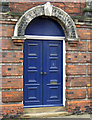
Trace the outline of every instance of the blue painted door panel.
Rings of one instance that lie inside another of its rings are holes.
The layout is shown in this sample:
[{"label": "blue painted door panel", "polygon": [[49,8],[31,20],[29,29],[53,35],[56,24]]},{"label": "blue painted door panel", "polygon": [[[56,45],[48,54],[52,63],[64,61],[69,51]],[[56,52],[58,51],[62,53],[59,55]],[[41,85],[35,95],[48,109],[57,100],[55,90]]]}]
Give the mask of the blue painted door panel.
[{"label": "blue painted door panel", "polygon": [[37,105],[41,105],[42,103],[42,77],[40,73],[42,70],[41,71],[42,67],[42,42],[40,41],[34,41],[26,40],[24,43],[24,90],[23,88],[24,92],[24,106]]},{"label": "blue painted door panel", "polygon": [[[58,105],[62,105],[63,103],[63,41],[48,41],[38,40],[33,41],[31,40],[26,40],[24,43],[24,90],[23,88],[24,94],[24,106],[32,106],[45,105],[49,106],[51,105],[55,106]],[[42,72],[43,74],[40,73]]]},{"label": "blue painted door panel", "polygon": [[44,93],[43,94],[44,104],[47,105],[54,104],[52,105],[62,104],[63,102],[63,41],[44,41],[43,44],[44,53],[43,58],[43,64],[44,62],[43,66],[44,70],[45,75],[44,73],[43,84],[43,89]]}]

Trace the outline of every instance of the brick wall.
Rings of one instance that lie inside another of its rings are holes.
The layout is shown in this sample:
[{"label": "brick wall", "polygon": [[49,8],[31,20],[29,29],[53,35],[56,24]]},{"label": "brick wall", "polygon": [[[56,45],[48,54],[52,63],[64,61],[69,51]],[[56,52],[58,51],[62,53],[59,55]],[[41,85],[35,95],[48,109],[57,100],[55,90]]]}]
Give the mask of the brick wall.
[{"label": "brick wall", "polygon": [[[76,2],[78,3],[74,2],[76,3],[70,2],[61,2],[63,3],[59,2],[51,2],[53,5],[62,9],[70,15],[74,16],[75,15],[82,15],[83,13],[83,8],[87,6],[86,5],[85,2]],[[16,3],[10,2],[9,5],[10,11],[13,12],[19,13],[17,12],[23,13],[27,10],[31,8],[32,7],[34,7],[41,4],[45,4],[45,2],[30,2],[26,3],[20,2],[21,3],[14,2]]]},{"label": "brick wall", "polygon": [[92,61],[91,57],[92,55],[91,44],[92,44],[90,40],[92,40],[91,32],[92,28],[88,24],[84,23],[83,24],[85,25],[81,25],[77,23],[76,25],[79,38],[80,38],[80,40],[76,47],[70,47],[67,42],[66,45],[66,64],[67,62],[66,71],[67,76],[66,79],[66,87],[67,87],[66,91],[66,95],[67,103],[66,101],[67,110],[71,112],[76,113],[78,114],[82,112],[86,112],[91,113],[92,111],[92,100],[91,89],[92,85],[91,80],[92,80],[91,71]]},{"label": "brick wall", "polygon": [[[91,110],[90,107],[92,102],[91,100],[92,96],[91,92],[92,88],[92,84],[90,82],[92,79],[90,76],[91,73],[90,68],[92,68],[92,61],[91,57],[92,53],[92,42],[89,40],[92,40],[91,32],[92,32],[91,28],[90,23],[86,24],[86,23],[79,24],[81,23],[76,23],[76,25],[78,33],[80,40],[76,46],[72,48],[66,41],[66,64],[67,62],[66,69],[66,110],[70,112],[76,113],[85,112],[89,112],[90,114]],[[23,86],[23,76],[22,78],[23,72],[23,46],[17,46],[13,43],[12,38],[14,32],[14,28],[16,23],[16,20],[18,20],[20,16],[13,15],[9,15],[7,16],[3,15],[4,17],[4,21],[0,20],[0,27],[1,31],[0,33],[0,37],[2,37],[2,92],[3,115],[4,117],[8,117],[12,115],[14,116],[18,116],[18,115],[23,113],[23,106],[22,102],[23,98],[23,94],[22,90]],[[83,13],[83,8],[85,7],[85,3],[55,3],[53,2],[52,4],[58,7],[59,7],[65,11],[70,15],[74,16],[75,15],[82,15]],[[32,7],[36,6],[40,4],[44,4],[44,2],[42,3],[16,3],[10,2],[9,5],[9,9],[13,14],[13,12],[17,13],[18,12],[22,13],[28,9]]]},{"label": "brick wall", "polygon": [[[8,117],[13,116],[17,117],[19,115],[23,113],[23,103],[22,105],[23,97],[23,77],[22,79],[23,71],[23,51],[22,53],[23,49],[22,46],[18,46],[14,45],[13,40],[12,42],[12,38],[14,31],[14,29],[16,22],[9,20],[11,21],[7,21],[3,20],[5,21],[0,21],[1,24],[0,25],[1,33],[0,34],[0,38],[2,35],[2,111],[3,117]],[[1,25],[2,24],[2,27]]]}]

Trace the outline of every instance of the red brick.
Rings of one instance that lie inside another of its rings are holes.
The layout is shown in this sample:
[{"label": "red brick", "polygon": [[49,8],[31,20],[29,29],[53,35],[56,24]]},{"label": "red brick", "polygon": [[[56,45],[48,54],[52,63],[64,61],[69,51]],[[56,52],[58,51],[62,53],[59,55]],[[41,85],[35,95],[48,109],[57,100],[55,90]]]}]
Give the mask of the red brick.
[{"label": "red brick", "polygon": [[[25,2],[21,3],[23,2],[17,3],[18,2],[13,3],[15,2],[11,2],[9,3],[10,11],[13,12],[21,12],[22,13],[27,10],[40,4],[40,2],[27,2],[29,3]],[[42,4],[43,4],[43,3],[42,2]],[[16,7],[15,8],[15,6],[16,6]]]},{"label": "red brick", "polygon": [[81,4],[81,16],[83,16],[83,8],[87,7],[86,6],[85,2],[84,4]]},{"label": "red brick", "polygon": [[91,75],[92,73],[92,65],[88,65],[88,74]]},{"label": "red brick", "polygon": [[92,63],[92,59],[90,59],[90,55],[91,57],[92,55],[91,53],[67,53],[66,56],[66,62],[69,63]]},{"label": "red brick", "polygon": [[88,91],[88,98],[92,98],[92,88],[89,88]]},{"label": "red brick", "polygon": [[14,21],[3,21],[5,20],[1,21],[0,19],[0,24],[9,24],[13,25],[14,24],[15,26],[16,22]]},{"label": "red brick", "polygon": [[2,66],[2,76],[12,76],[12,75],[16,76],[19,75],[17,76],[21,75],[19,76],[23,75],[23,66],[21,65],[8,65],[6,66]]},{"label": "red brick", "polygon": [[69,87],[86,87],[89,86],[87,87],[92,86],[91,79],[92,81],[92,77],[67,77],[66,80],[66,86]]},{"label": "red brick", "polygon": [[17,115],[15,116],[23,114],[23,104],[9,104],[7,105],[0,105],[1,108],[2,106],[2,115],[5,116],[6,116],[6,118],[11,116],[12,115]]},{"label": "red brick", "polygon": [[3,91],[2,94],[2,102],[6,103],[7,102],[21,102],[23,99],[23,92],[21,91]]},{"label": "red brick", "polygon": [[2,119],[3,118],[2,113],[2,107],[0,105],[0,119]]},{"label": "red brick", "polygon": [[[56,6],[63,9],[64,10],[66,10],[66,12],[72,15],[76,15],[78,12],[78,15],[82,14],[83,8],[85,7],[86,3],[83,3],[83,4],[79,2],[77,4],[70,2],[72,3],[67,3],[65,2],[64,4],[59,3],[55,3],[55,7]],[[29,9],[40,4],[44,4],[46,2],[37,2],[23,3],[13,2],[9,2],[9,8],[11,12],[24,12]],[[8,104],[10,105],[3,105],[3,114],[4,116],[11,115],[18,115],[23,113],[23,105],[15,104],[12,105]],[[5,79],[7,78],[3,79],[3,87],[4,89],[21,88],[23,83],[22,79]],[[7,66],[3,66],[3,75],[23,75],[23,68],[18,65],[14,65],[11,68],[9,65]],[[77,66],[73,65],[71,66],[72,67],[68,66],[67,74],[77,75],[82,74],[86,74],[86,66]],[[76,108],[76,106],[79,106],[81,110],[85,110],[85,106],[87,105],[90,106],[90,101],[82,101],[78,100],[80,101],[68,101],[67,104],[68,110],[72,109],[72,107]],[[11,91],[8,91],[8,94],[7,91],[5,95],[5,93],[3,93],[4,97],[4,102],[13,102],[10,100],[13,100],[14,102],[15,99],[19,101],[20,93],[21,91],[15,91],[11,93]],[[3,62],[22,62],[22,60],[20,60],[20,55],[17,53],[12,53],[14,54],[8,53],[7,53],[6,57],[3,57]],[[3,42],[2,46],[5,51],[5,49],[12,50],[22,50],[22,47],[14,45],[12,40],[8,40],[6,38]],[[85,79],[82,78],[81,80],[74,78],[74,80],[71,80],[69,84],[69,86],[77,86],[78,88],[78,82],[80,83],[79,87],[84,86],[90,86],[89,78]],[[86,45],[87,43],[83,41],[80,41],[77,46],[73,47],[69,46],[69,44],[67,44],[67,50],[78,51],[86,51]],[[80,63],[84,62],[82,63],[90,62],[89,57],[85,52],[85,56],[87,56],[88,57],[83,59],[83,56],[82,56],[78,54],[77,53],[78,57],[76,60],[74,57],[76,54],[72,55],[74,56],[71,55],[71,61],[68,59],[67,60],[67,62],[72,62],[70,61],[76,62]],[[10,28],[11,26],[9,25],[9,28],[6,27],[8,27],[8,26],[4,26],[3,30],[0,30],[3,32],[3,36],[6,36],[11,37],[13,34],[13,28]],[[87,33],[85,33],[86,31],[85,30],[83,34],[85,34],[84,36],[79,33],[80,38],[83,39],[85,36],[85,39],[89,39],[90,34],[88,32],[90,31],[87,31]],[[74,90],[74,95],[79,98],[82,97],[86,97],[82,95],[82,90],[81,92],[81,96],[79,96],[78,92],[75,92]],[[15,24],[16,23],[6,22],[8,23],[3,22],[3,24],[11,24]],[[14,55],[18,56],[15,58],[13,58],[13,54]],[[11,70],[7,70],[8,67],[9,69],[12,68]],[[68,97],[73,97],[69,95]],[[84,92],[86,91],[83,88]],[[56,0],[54,1],[58,2]],[[84,27],[86,28],[85,25]],[[69,57],[69,53],[68,56],[68,57]],[[8,59],[11,58],[13,59]],[[85,82],[82,81],[84,80]],[[27,1],[29,0],[25,0]],[[8,29],[4,29],[6,28]],[[82,55],[84,55],[83,53]],[[21,84],[20,82],[21,80]],[[15,67],[16,66],[18,67]]]},{"label": "red brick", "polygon": [[78,35],[80,39],[87,40],[91,40],[92,38],[92,30],[82,29],[77,29]]},{"label": "red brick", "polygon": [[2,39],[2,50],[22,50],[22,46],[17,46],[13,43],[12,39]]},{"label": "red brick", "polygon": [[89,26],[85,24],[76,24],[76,27],[79,28],[86,28],[89,29],[87,28],[92,29],[92,26]]},{"label": "red brick", "polygon": [[18,89],[21,88],[19,89],[23,88],[23,79],[19,78],[3,78],[2,81],[2,89]]},{"label": "red brick", "polygon": [[88,44],[88,51],[91,52],[92,52],[92,41],[89,41]]},{"label": "red brick", "polygon": [[70,13],[80,13],[80,8],[74,7],[72,7],[68,6],[70,7],[67,6],[65,10],[65,12]]},{"label": "red brick", "polygon": [[57,6],[61,8],[64,8],[65,6],[66,5],[62,3],[58,3],[52,2],[53,7],[54,6]]},{"label": "red brick", "polygon": [[78,46],[72,47],[70,46],[68,42],[66,42],[66,50],[69,51],[86,51],[86,44],[88,44],[84,41],[79,41],[77,45]]},{"label": "red brick", "polygon": [[24,39],[13,39],[14,44],[18,43],[22,43],[23,46]]},{"label": "red brick", "polygon": [[[72,16],[74,14],[78,15],[76,14],[81,15],[82,15],[82,11],[83,12],[82,10],[85,6],[86,8],[86,3],[84,2],[80,3],[82,2],[75,2],[77,3],[70,2],[70,0],[66,2],[67,1],[63,0],[64,4],[59,2],[56,1],[58,0],[55,0],[51,3],[55,6],[61,8],[67,12],[69,15],[69,12]],[[27,10],[38,5],[45,4],[45,2],[29,2],[27,3],[28,0],[25,1],[27,2],[22,2],[18,3],[14,2],[16,3],[12,2],[10,2],[9,5],[10,11],[13,12],[21,12],[22,13]]]},{"label": "red brick", "polygon": [[92,100],[85,100],[81,101],[67,101],[66,103],[66,107],[68,111],[68,112],[72,112],[72,113],[76,112],[76,109],[75,111],[76,107],[79,107],[81,112],[85,112],[86,108],[86,106],[89,106],[91,109],[92,104]]},{"label": "red brick", "polygon": [[4,37],[8,36],[6,37],[12,37],[14,32],[14,26],[13,25],[11,26],[12,25],[9,25],[5,26],[0,26],[0,36]]},{"label": "red brick", "polygon": [[13,63],[18,62],[23,62],[23,53],[21,52],[15,52],[11,51],[13,52],[2,52],[2,61],[3,63],[8,62],[8,63],[15,62]]},{"label": "red brick", "polygon": [[67,65],[66,68],[66,74],[69,75],[85,75],[86,73],[86,65]]},{"label": "red brick", "polygon": [[69,99],[82,99],[86,98],[86,89],[69,89],[71,90],[66,90],[66,98]]},{"label": "red brick", "polygon": [[[86,0],[81,0],[81,6],[83,8],[87,7],[86,6]],[[80,1],[80,0],[79,0],[79,1]]]},{"label": "red brick", "polygon": [[77,25],[76,23],[76,27],[79,28],[82,26],[78,24]]}]

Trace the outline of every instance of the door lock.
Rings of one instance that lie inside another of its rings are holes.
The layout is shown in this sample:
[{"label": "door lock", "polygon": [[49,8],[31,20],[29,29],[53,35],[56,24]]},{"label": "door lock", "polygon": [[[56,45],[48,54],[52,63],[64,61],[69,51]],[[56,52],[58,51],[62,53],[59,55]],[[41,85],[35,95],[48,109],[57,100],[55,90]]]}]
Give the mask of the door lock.
[{"label": "door lock", "polygon": [[42,75],[43,75],[43,72],[39,73]]},{"label": "door lock", "polygon": [[45,75],[48,73],[44,72]]}]

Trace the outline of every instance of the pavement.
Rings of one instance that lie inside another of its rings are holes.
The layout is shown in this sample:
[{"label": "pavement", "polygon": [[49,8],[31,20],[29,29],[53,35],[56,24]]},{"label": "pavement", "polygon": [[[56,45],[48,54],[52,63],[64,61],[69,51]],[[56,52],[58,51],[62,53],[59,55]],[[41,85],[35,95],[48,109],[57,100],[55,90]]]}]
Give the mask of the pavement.
[{"label": "pavement", "polygon": [[13,119],[9,118],[5,119],[0,119],[3,120],[92,120],[92,115],[88,114],[84,114],[82,115],[75,115],[63,116],[53,117],[49,117],[45,118],[47,117],[43,118],[11,118]]},{"label": "pavement", "polygon": [[[25,119],[26,120],[27,119],[28,120],[30,118],[31,120],[33,119],[33,120],[35,120],[35,119],[40,120],[40,119],[43,120],[43,119],[49,120],[50,119],[50,120],[68,120],[69,119],[70,120],[74,119],[74,120],[82,120],[83,119],[83,120],[92,120],[92,115],[89,114],[82,114],[82,115],[69,115],[69,114],[64,114],[62,115],[62,114],[53,115],[53,116],[51,115],[51,116],[50,115],[41,116],[41,115],[37,116],[35,115],[35,116],[31,116],[27,118],[27,117],[24,117],[24,119],[23,120]],[[53,117],[54,116],[54,117]],[[26,119],[25,119],[26,118]]]},{"label": "pavement", "polygon": [[63,116],[54,117],[40,118],[14,118],[10,119],[12,118],[4,119],[0,119],[3,120],[92,120],[92,116],[88,114],[85,114],[81,115],[77,115]]}]

